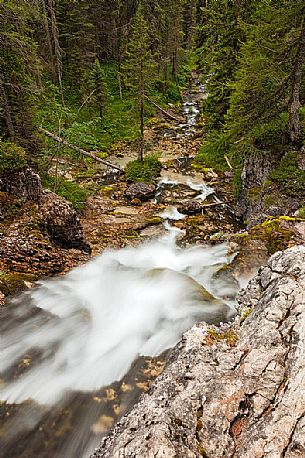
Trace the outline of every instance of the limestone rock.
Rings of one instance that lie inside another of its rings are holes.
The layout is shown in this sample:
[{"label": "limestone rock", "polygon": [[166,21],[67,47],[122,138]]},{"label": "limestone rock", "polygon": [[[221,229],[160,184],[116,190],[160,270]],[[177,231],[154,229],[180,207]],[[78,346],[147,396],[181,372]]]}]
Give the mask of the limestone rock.
[{"label": "limestone rock", "polygon": [[148,200],[153,197],[156,190],[156,189],[155,185],[146,183],[138,182],[140,183],[134,183],[128,186],[128,187],[125,192],[125,197],[129,200],[134,201],[132,200],[138,199],[143,202]]},{"label": "limestone rock", "polygon": [[128,415],[121,419],[111,434],[106,438],[92,456],[108,458],[138,457],[142,458],[159,457],[198,458],[203,456],[217,458],[223,457],[242,458],[265,457],[272,458],[305,456],[305,366],[304,362],[305,336],[305,246],[298,246],[273,255],[267,264],[239,296],[240,317],[230,324],[217,328],[209,328],[204,324],[196,325],[184,335],[181,341],[172,352],[164,372]]}]

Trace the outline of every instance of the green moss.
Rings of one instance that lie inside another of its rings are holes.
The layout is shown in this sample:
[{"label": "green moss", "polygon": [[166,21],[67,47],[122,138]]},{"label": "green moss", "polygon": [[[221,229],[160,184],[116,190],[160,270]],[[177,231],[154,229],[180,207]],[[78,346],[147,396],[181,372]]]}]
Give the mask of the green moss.
[{"label": "green moss", "polygon": [[12,171],[21,169],[27,166],[27,162],[25,158],[26,154],[24,150],[13,143],[4,142],[0,140],[0,174],[5,174]]},{"label": "green moss", "polygon": [[157,216],[153,217],[146,218],[146,222],[151,225],[155,225],[159,224],[163,221],[161,217]]},{"label": "green moss", "polygon": [[267,210],[268,209],[273,205],[275,205],[277,201],[276,195],[266,194],[263,199],[264,208]]},{"label": "green moss", "polygon": [[233,331],[229,330],[230,331],[219,331],[213,328],[210,328],[207,333],[211,341],[211,343],[217,342],[224,341],[231,347],[235,347],[237,343],[238,339],[238,335]]},{"label": "green moss", "polygon": [[301,207],[298,211],[299,215],[301,218],[305,218],[305,207]]},{"label": "green moss", "polygon": [[158,159],[154,156],[148,156],[142,161],[132,161],[128,163],[125,170],[126,178],[128,181],[137,182],[151,182],[160,175],[161,169],[162,169],[162,165]]},{"label": "green moss", "polygon": [[78,210],[81,210],[84,206],[86,200],[89,194],[89,191],[79,186],[77,183],[71,182],[61,177],[57,181],[54,176],[46,175],[42,177],[42,182],[43,186],[50,189],[59,195],[67,200],[72,203],[73,207]]},{"label": "green moss", "polygon": [[241,317],[240,322],[243,323],[250,315],[252,311],[252,309],[251,308],[247,308],[244,312],[242,316]]},{"label": "green moss", "polygon": [[271,217],[266,220],[261,224],[254,226],[251,230],[250,236],[253,238],[253,236],[261,239],[265,241],[269,253],[272,254],[278,251],[284,250],[288,245],[288,243],[291,239],[294,233],[290,230],[283,227],[281,224],[282,221],[301,221],[301,218],[295,218],[287,216],[282,216],[275,218]]},{"label": "green moss", "polygon": [[248,193],[248,197],[251,203],[255,203],[259,198],[261,190],[261,188],[259,187],[253,187],[249,189]]},{"label": "green moss", "polygon": [[211,170],[207,167],[206,167],[202,164],[195,161],[195,162],[192,163],[191,166],[193,169],[203,172],[205,174],[206,174]]},{"label": "green moss", "polygon": [[288,152],[282,159],[280,163],[276,169],[270,173],[269,178],[277,184],[287,195],[292,196],[303,196],[304,189],[305,185],[305,171],[298,168],[297,164],[297,160],[298,156],[296,152]]},{"label": "green moss", "polygon": [[37,278],[35,275],[16,272],[12,273],[5,272],[1,271],[0,280],[0,291],[6,296],[14,294],[23,290],[26,288],[25,282],[34,282]]},{"label": "green moss", "polygon": [[213,168],[217,172],[223,172],[229,170],[229,167],[225,159],[225,156],[228,152],[228,147],[225,141],[220,139],[216,139],[215,141],[207,141],[203,144],[201,149],[198,155],[196,156],[193,167],[200,166],[204,168]]}]

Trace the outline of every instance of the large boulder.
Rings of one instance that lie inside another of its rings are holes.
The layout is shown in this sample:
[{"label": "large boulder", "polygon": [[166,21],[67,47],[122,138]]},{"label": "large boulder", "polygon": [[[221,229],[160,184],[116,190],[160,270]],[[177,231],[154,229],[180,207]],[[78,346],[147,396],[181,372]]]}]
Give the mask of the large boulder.
[{"label": "large boulder", "polygon": [[133,201],[134,200],[146,201],[150,199],[151,198],[153,198],[156,190],[156,186],[154,184],[150,184],[141,182],[137,183],[134,183],[128,186],[128,187],[125,192],[125,197],[129,200]]},{"label": "large boulder", "polygon": [[198,214],[198,213],[202,212],[202,206],[199,201],[195,200],[191,200],[184,202],[178,207],[178,211],[183,214],[190,215]]},{"label": "large boulder", "polygon": [[64,248],[77,248],[89,252],[90,250],[88,244],[84,241],[83,232],[79,217],[76,212],[72,207],[65,199],[50,191],[43,191],[40,203],[39,213],[43,227],[47,232],[51,239],[58,245]]},{"label": "large boulder", "polygon": [[305,369],[304,360],[305,338],[305,246],[298,246],[273,255],[267,264],[239,296],[240,316],[232,323],[219,328],[209,327],[203,323],[195,326],[186,333],[171,355],[166,370],[156,380],[149,393],[145,395],[129,414],[121,419],[111,434],[106,438],[91,457],[98,458],[138,457],[142,458],[157,457],[198,458],[203,456],[217,458],[229,457],[242,458],[264,457],[277,458],[283,457],[296,458],[305,456]]}]

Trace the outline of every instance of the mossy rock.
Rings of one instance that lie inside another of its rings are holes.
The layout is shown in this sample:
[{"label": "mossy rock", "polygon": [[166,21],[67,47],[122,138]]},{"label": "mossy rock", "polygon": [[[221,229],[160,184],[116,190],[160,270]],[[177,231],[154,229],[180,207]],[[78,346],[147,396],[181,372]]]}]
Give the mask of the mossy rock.
[{"label": "mossy rock", "polygon": [[33,274],[28,274],[17,272],[6,272],[0,271],[0,291],[6,296],[15,294],[22,291],[27,288],[25,281],[31,283],[36,280],[37,280],[37,276]]},{"label": "mossy rock", "polygon": [[294,235],[293,231],[281,224],[286,221],[303,221],[303,218],[297,218],[286,216],[279,216],[281,217],[274,218],[270,217],[262,223],[253,227],[250,232],[249,236],[252,238],[254,237],[259,238],[265,241],[269,253],[272,254],[278,251],[281,251],[287,248],[290,242]]},{"label": "mossy rock", "polygon": [[25,151],[21,148],[14,144],[15,143],[4,142],[0,140],[0,175],[11,173],[18,170],[22,169],[27,166],[26,155]]},{"label": "mossy rock", "polygon": [[152,156],[148,156],[142,161],[137,160],[129,162],[126,167],[125,172],[127,181],[136,182],[143,182],[150,183],[159,176],[162,168],[162,164],[156,157]]},{"label": "mossy rock", "polygon": [[259,187],[251,187],[248,192],[248,196],[249,200],[252,204],[258,201],[260,196],[261,190],[261,188]]},{"label": "mossy rock", "polygon": [[146,223],[148,223],[150,225],[156,225],[162,223],[163,219],[162,218],[158,216],[153,216],[155,217],[150,217],[146,218]]}]

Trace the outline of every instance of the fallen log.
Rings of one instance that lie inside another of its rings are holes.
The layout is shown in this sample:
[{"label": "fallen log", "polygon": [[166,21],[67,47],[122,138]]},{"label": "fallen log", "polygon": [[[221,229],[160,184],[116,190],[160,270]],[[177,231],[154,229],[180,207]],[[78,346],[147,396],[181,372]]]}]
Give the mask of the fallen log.
[{"label": "fallen log", "polygon": [[75,150],[81,154],[91,158],[94,160],[114,169],[119,170],[117,171],[123,172],[123,170],[118,166],[114,165],[111,163],[100,158],[93,153],[85,150],[75,145],[71,144],[64,139],[49,131],[40,127],[38,130],[42,133],[51,138],[55,141],[64,145],[71,149]]},{"label": "fallen log", "polygon": [[145,99],[147,100],[160,111],[167,117],[170,119],[171,119],[180,123],[185,121],[184,118],[181,117],[179,118],[172,114],[167,111],[160,106],[146,95],[145,94]]},{"label": "fallen log", "polygon": [[208,327],[204,324],[195,325],[183,338],[173,351],[163,374],[157,378],[149,393],[144,395],[130,413],[121,419],[113,431],[93,454],[91,458],[115,458],[132,457],[136,458],[165,457],[192,458],[196,457],[231,458],[251,458],[255,457],[282,458],[305,457],[305,366],[304,362],[305,342],[305,246],[299,246],[275,254],[239,296],[240,313],[233,323],[217,328]]}]

